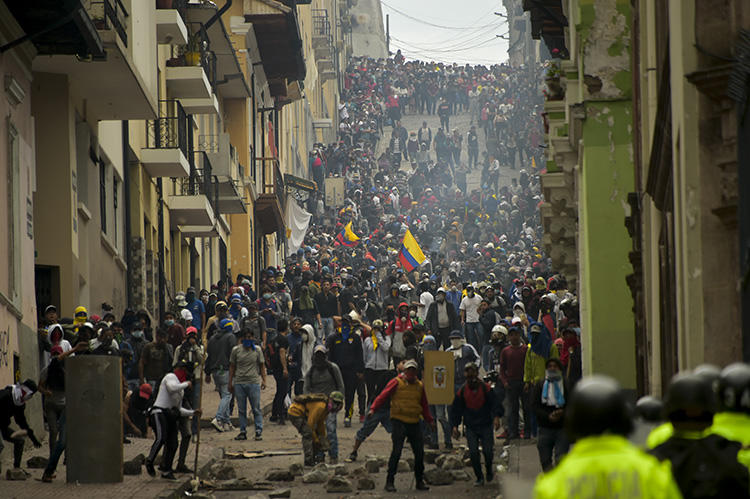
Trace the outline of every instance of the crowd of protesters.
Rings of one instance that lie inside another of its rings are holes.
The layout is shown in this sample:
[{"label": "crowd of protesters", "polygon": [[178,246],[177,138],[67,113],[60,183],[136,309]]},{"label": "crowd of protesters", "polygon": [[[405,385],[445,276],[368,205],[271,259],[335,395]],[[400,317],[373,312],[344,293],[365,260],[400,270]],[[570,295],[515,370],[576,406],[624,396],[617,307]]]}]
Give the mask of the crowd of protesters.
[{"label": "crowd of protesters", "polygon": [[[328,145],[318,144],[310,155],[311,176],[322,189],[327,177],[345,177],[346,196],[341,205],[327,206],[322,195],[313,195],[306,206],[314,214],[302,246],[281,265],[264,269],[255,279],[244,274],[201,290],[190,288],[177,296],[157,325],[146,311],[126,310],[119,321],[106,306],[102,316],[90,315],[84,306],[75,310],[73,319],[60,319],[53,305],[45,309],[40,340],[41,382],[50,440],[50,462],[41,479],[50,482],[65,444],[64,358],[71,355],[121,355],[123,360],[123,406],[125,439],[153,432],[155,440],[145,466],[153,476],[156,456],[163,447],[162,477],[190,471],[186,465],[187,450],[197,431],[202,383],[213,383],[222,400],[210,423],[218,432],[235,431],[230,416],[236,406],[240,421],[236,440],[247,440],[249,402],[255,441],[263,438],[264,425],[259,396],[272,375],[276,389],[270,421],[282,425],[288,420],[301,432],[308,466],[325,457],[338,462],[337,411],[343,409],[345,427],[358,415],[361,426],[348,460],[356,460],[359,447],[380,423],[393,435],[394,447],[386,485],[390,491],[404,440],[415,450],[417,488],[425,488],[420,451],[425,440],[431,448],[439,448],[437,421],[443,433],[444,448],[450,449],[461,425],[467,438],[478,486],[492,479],[492,441],[504,415],[504,439],[538,436],[541,465],[550,468],[565,392],[580,378],[581,366],[577,300],[563,276],[555,273],[541,247],[539,170],[541,126],[540,68],[463,66],[407,61],[399,54],[385,61],[354,57],[346,69],[338,142]],[[427,405],[420,379],[424,351],[443,350],[454,352],[456,401],[450,406]],[[418,266],[405,266],[399,256],[405,234],[411,233],[426,257]],[[31,379],[10,392],[21,401],[38,389]],[[418,114],[423,122],[418,130],[407,130],[400,120],[407,113]],[[469,129],[449,128],[453,116],[469,113]],[[18,447],[25,435],[7,433],[4,425],[3,437]],[[485,473],[480,466],[479,441],[485,451]],[[20,427],[38,443],[22,419]],[[511,168],[521,170],[507,182]],[[483,370],[492,385],[480,379]]]}]

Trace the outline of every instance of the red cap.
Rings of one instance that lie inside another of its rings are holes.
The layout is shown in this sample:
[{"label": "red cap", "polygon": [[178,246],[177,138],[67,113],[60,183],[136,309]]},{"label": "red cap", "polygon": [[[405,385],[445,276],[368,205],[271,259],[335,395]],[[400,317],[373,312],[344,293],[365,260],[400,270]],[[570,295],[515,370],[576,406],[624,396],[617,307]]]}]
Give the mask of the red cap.
[{"label": "red cap", "polygon": [[144,383],[140,385],[139,392],[140,397],[144,398],[145,399],[149,399],[151,396],[153,391],[151,386],[147,383]]}]

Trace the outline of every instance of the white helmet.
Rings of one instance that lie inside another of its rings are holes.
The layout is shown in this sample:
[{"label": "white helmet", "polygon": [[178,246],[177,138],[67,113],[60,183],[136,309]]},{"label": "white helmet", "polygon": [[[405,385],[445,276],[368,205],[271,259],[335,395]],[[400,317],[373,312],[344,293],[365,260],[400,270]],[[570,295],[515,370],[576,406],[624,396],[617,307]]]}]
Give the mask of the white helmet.
[{"label": "white helmet", "polygon": [[402,292],[409,292],[410,289],[408,285],[406,284],[402,284],[401,286],[400,284],[399,290]]},{"label": "white helmet", "polygon": [[493,333],[500,333],[507,336],[508,332],[507,328],[505,326],[501,325],[498,324],[493,327],[491,331]]}]

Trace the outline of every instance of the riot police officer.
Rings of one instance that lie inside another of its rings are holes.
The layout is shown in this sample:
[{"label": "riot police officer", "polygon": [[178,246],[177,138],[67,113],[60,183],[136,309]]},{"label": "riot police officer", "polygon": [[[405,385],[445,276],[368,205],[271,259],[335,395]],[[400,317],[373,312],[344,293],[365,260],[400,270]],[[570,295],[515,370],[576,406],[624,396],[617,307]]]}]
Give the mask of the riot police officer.
[{"label": "riot police officer", "polygon": [[619,385],[611,378],[599,376],[582,379],[573,390],[566,414],[566,430],[570,439],[576,442],[569,453],[554,470],[539,477],[534,488],[534,497],[539,499],[550,498],[560,499],[579,497],[594,497],[601,498],[616,497],[669,499],[682,497],[672,477],[668,463],[662,463],[632,445],[626,438],[632,429],[631,411]]}]

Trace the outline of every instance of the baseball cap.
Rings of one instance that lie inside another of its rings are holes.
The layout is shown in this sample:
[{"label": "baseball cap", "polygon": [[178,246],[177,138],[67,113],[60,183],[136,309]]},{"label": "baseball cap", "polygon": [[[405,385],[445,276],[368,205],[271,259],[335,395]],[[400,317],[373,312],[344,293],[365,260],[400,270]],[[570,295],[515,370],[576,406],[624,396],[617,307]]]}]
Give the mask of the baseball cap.
[{"label": "baseball cap", "polygon": [[215,305],[215,308],[228,308],[227,305],[228,304],[224,301],[217,301]]},{"label": "baseball cap", "polygon": [[372,322],[372,327],[374,328],[378,328],[382,329],[384,325],[382,320],[378,319],[377,319]]},{"label": "baseball cap", "polygon": [[148,399],[150,398],[153,392],[152,386],[147,383],[144,383],[140,385],[139,390],[139,395],[141,398]]},{"label": "baseball cap", "polygon": [[327,348],[323,345],[316,345],[313,351],[314,354],[320,352],[327,353]]},{"label": "baseball cap", "polygon": [[418,365],[416,361],[412,359],[408,360],[404,363],[404,369],[414,368],[417,369],[418,367]]},{"label": "baseball cap", "polygon": [[459,338],[463,339],[464,337],[463,333],[459,330],[455,330],[451,332],[449,336],[449,339],[455,338]]},{"label": "baseball cap", "polygon": [[50,311],[57,311],[57,307],[54,305],[49,305],[45,308],[44,312],[45,314],[49,312]]},{"label": "baseball cap", "polygon": [[197,328],[193,327],[195,326],[191,326],[186,329],[186,337],[190,337],[188,336],[193,335],[197,336],[198,333]]},{"label": "baseball cap", "polygon": [[443,293],[445,294],[446,292],[444,288],[443,287],[439,287],[436,292],[437,293]]},{"label": "baseball cap", "polygon": [[241,297],[239,293],[235,293],[231,295],[231,302],[234,303],[241,303],[242,300]]},{"label": "baseball cap", "polygon": [[234,322],[230,319],[226,318],[220,321],[219,325],[220,329],[224,330],[225,331],[232,331],[234,326]]}]

